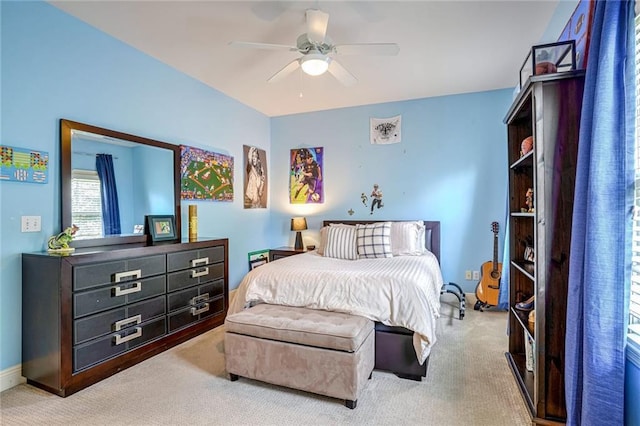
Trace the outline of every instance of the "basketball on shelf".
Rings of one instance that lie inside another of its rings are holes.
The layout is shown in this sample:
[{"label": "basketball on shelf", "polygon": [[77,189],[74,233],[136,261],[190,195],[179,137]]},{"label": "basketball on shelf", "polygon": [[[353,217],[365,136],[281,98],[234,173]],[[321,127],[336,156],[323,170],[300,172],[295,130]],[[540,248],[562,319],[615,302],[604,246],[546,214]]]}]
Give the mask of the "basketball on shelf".
[{"label": "basketball on shelf", "polygon": [[555,64],[554,64],[550,62],[541,62],[536,64],[535,71],[535,75],[548,74],[557,72],[557,68],[556,68]]},{"label": "basketball on shelf", "polygon": [[530,136],[526,138],[521,142],[521,146],[520,155],[522,156],[526,155],[528,152],[532,151],[533,147],[533,138],[534,137]]}]

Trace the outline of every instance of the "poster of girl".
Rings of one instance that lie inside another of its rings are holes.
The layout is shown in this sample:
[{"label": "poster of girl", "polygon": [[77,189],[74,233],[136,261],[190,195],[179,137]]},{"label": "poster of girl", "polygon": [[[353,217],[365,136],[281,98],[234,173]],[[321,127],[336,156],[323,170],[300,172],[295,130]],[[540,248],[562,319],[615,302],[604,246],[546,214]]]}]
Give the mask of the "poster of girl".
[{"label": "poster of girl", "polygon": [[266,208],[267,204],[267,181],[266,152],[256,147],[243,145],[245,169],[244,188],[244,208]]}]

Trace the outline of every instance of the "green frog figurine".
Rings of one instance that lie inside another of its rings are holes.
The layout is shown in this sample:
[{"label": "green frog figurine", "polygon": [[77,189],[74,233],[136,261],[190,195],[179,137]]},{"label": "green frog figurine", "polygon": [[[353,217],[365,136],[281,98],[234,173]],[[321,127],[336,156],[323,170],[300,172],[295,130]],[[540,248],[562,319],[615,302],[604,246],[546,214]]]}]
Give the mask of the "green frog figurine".
[{"label": "green frog figurine", "polygon": [[56,235],[50,237],[48,241],[48,251],[53,252],[71,252],[76,249],[69,247],[69,243],[72,241],[75,234],[79,229],[76,225],[72,225],[71,227],[67,227],[64,231]]}]

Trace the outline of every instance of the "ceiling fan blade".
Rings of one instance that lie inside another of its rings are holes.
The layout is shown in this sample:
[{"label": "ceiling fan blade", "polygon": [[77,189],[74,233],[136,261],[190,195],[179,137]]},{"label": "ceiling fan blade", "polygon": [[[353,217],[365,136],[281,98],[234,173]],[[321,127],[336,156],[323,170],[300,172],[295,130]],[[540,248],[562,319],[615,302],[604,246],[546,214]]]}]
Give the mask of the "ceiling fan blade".
[{"label": "ceiling fan blade", "polygon": [[255,42],[232,41],[228,44],[234,47],[248,48],[252,48],[268,50],[285,50],[297,52],[298,48],[294,46],[274,44]]},{"label": "ceiling fan blade", "polygon": [[335,53],[341,55],[361,55],[394,56],[399,53],[399,46],[395,43],[363,43],[361,44],[350,44],[336,45],[334,48]]},{"label": "ceiling fan blade", "polygon": [[267,80],[269,83],[273,83],[277,82],[281,80],[299,68],[300,64],[299,59],[295,59],[289,63],[283,68]]},{"label": "ceiling fan blade", "polygon": [[333,58],[329,65],[328,70],[339,82],[348,87],[353,85],[357,83],[356,77],[354,76],[335,60]]},{"label": "ceiling fan blade", "polygon": [[319,44],[324,43],[328,24],[329,14],[324,12],[320,10],[313,9],[309,9],[306,11],[307,31],[307,37],[310,42]]}]

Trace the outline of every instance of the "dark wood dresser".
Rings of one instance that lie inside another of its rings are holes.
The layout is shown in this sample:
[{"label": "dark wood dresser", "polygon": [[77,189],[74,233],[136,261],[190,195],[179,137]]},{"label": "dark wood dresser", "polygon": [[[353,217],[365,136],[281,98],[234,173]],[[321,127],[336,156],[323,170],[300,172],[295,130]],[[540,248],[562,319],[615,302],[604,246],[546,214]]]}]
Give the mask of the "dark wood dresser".
[{"label": "dark wood dresser", "polygon": [[228,309],[228,239],[202,239],[196,242],[129,248],[97,247],[83,250],[67,256],[38,253],[22,254],[22,374],[30,384],[64,397],[69,395],[223,323]]}]

